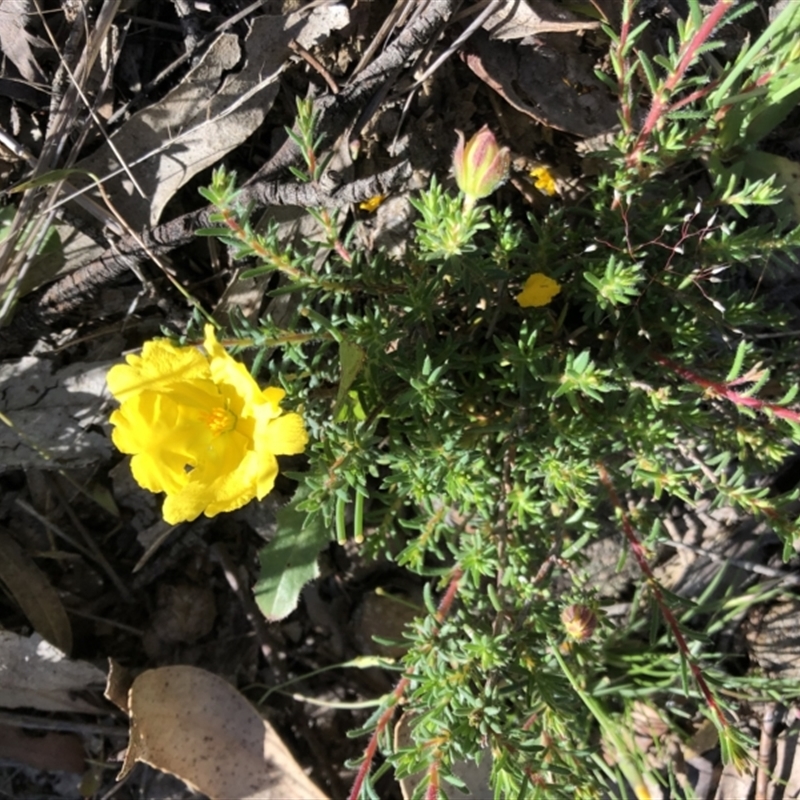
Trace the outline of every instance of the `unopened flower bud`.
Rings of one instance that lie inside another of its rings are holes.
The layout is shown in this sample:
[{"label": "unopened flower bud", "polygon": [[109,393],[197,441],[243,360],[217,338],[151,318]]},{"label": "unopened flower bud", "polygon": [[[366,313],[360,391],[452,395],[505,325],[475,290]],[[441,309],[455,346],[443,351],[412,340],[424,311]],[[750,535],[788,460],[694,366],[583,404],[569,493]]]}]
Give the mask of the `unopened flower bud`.
[{"label": "unopened flower bud", "polygon": [[561,621],[568,636],[577,641],[585,641],[589,639],[596,628],[598,620],[593,610],[587,606],[580,604],[572,604],[563,610],[561,616]]},{"label": "unopened flower bud", "polygon": [[459,139],[453,156],[455,178],[459,188],[467,198],[467,202],[471,204],[478,200],[488,196],[498,188],[507,178],[510,162],[509,148],[499,147],[496,138],[486,124],[466,144],[464,135],[461,131],[457,131]]}]

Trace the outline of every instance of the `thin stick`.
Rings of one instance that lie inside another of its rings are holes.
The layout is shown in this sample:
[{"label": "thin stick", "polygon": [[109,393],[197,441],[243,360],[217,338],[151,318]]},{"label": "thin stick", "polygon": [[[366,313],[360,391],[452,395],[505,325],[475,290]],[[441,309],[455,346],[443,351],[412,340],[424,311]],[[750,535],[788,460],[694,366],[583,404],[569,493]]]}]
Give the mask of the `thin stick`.
[{"label": "thin stick", "polygon": [[316,58],[294,38],[289,43],[289,48],[309,64],[325,81],[335,96],[341,90],[333,77],[320,61]]}]

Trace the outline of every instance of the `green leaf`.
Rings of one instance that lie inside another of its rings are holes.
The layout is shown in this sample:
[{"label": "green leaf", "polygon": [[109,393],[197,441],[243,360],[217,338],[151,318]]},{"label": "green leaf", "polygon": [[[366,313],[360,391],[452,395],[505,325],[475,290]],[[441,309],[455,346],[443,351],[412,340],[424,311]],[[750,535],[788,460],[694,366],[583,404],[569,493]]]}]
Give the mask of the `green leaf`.
[{"label": "green leaf", "polygon": [[196,236],[217,237],[228,237],[232,234],[230,228],[221,228],[200,228],[194,231]]},{"label": "green leaf", "polygon": [[576,357],[571,365],[572,369],[577,373],[581,373],[585,371],[590,361],[590,350],[584,350]]},{"label": "green leaf", "polygon": [[340,377],[335,406],[338,410],[345,400],[352,385],[363,366],[366,356],[362,348],[343,339],[339,345]]},{"label": "green leaf", "polygon": [[748,351],[748,343],[743,339],[739,344],[734,360],[734,362],[726,377],[725,381],[728,382],[735,380],[741,373],[744,361]]},{"label": "green leaf", "polygon": [[756,150],[745,154],[742,160],[744,177],[753,180],[765,180],[775,175],[775,185],[784,189],[783,197],[781,202],[787,212],[793,219],[795,223],[800,223],[800,163],[781,156]]},{"label": "green leaf", "polygon": [[73,168],[63,168],[49,171],[35,178],[21,182],[7,189],[6,192],[9,194],[19,193],[34,188],[38,188],[44,186],[48,186],[67,179],[73,175],[87,176],[91,178],[96,182],[99,182],[96,176],[91,173],[81,169]]},{"label": "green leaf", "polygon": [[259,608],[268,620],[275,621],[285,618],[296,608],[300,593],[304,585],[319,575],[317,560],[318,554],[330,542],[330,535],[324,524],[323,514],[319,511],[311,512],[297,510],[297,506],[308,497],[309,491],[306,487],[301,487],[290,502],[277,513],[277,535],[259,552],[260,568],[259,578],[254,587],[254,595]]}]

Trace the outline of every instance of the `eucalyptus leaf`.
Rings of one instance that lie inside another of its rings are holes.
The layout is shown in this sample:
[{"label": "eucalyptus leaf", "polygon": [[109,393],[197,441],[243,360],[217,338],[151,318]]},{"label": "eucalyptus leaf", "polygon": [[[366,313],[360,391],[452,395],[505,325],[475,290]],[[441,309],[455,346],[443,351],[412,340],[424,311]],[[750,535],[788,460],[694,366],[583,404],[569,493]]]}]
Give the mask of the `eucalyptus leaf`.
[{"label": "eucalyptus leaf", "polygon": [[282,620],[296,608],[300,593],[305,585],[319,575],[317,559],[320,552],[332,538],[324,523],[323,515],[318,512],[299,511],[297,507],[308,495],[308,491],[302,487],[290,502],[277,513],[277,535],[259,552],[260,568],[259,577],[254,588],[255,599],[264,616],[271,621]]}]

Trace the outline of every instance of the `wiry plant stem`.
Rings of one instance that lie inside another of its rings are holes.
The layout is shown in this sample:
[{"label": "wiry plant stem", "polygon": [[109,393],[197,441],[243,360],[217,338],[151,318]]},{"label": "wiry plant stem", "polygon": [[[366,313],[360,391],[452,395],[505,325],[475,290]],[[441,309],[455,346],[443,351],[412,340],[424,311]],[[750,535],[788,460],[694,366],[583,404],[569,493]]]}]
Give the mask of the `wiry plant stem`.
[{"label": "wiry plant stem", "polygon": [[792,410],[780,405],[742,394],[731,389],[728,383],[714,381],[703,378],[692,371],[662,356],[656,356],[656,362],[666,367],[682,378],[706,390],[709,395],[725,399],[739,406],[750,408],[763,413],[770,413],[779,418],[795,423],[800,423],[800,412]]},{"label": "wiry plant stem", "polygon": [[679,84],[696,57],[699,48],[707,41],[735,0],[717,0],[714,6],[689,41],[684,44],[675,70],[668,76],[659,90],[654,94],[649,111],[632,150],[628,155],[627,162],[629,167],[635,166],[639,161],[646,142],[664,115],[673,109],[669,106],[671,94]]},{"label": "wiry plant stem", "polygon": [[[378,720],[375,729],[365,750],[363,759],[347,800],[357,800],[371,768],[372,761],[376,753],[380,737],[392,718],[397,704],[403,696],[411,681],[412,675],[404,675],[400,680],[391,694],[390,703]],[[460,582],[463,575],[463,569],[456,567],[451,575],[448,587],[439,604],[436,614],[436,620],[440,623],[447,617],[457,594]],[[436,793],[432,797],[438,796],[438,765],[436,775]]]},{"label": "wiry plant stem", "polygon": [[693,658],[675,617],[665,600],[660,587],[647,560],[644,549],[621,503],[608,473],[603,464],[597,465],[601,481],[605,487],[613,504],[620,512],[623,530],[639,567],[644,575],[662,615],[673,635],[680,651],[690,669],[711,713],[716,720],[720,729],[728,729],[729,723],[704,677],[700,668]]}]

